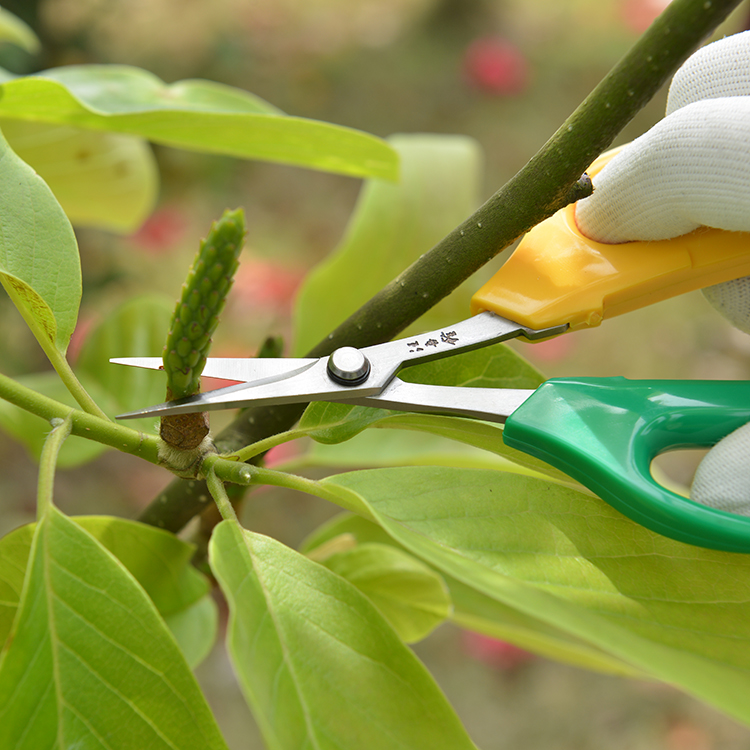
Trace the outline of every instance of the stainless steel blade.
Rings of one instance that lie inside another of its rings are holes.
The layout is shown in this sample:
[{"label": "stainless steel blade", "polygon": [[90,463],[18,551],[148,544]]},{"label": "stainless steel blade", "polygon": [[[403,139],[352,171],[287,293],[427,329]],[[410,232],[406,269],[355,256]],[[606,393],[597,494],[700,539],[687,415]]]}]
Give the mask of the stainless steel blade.
[{"label": "stainless steel blade", "polygon": [[348,400],[353,393],[364,396],[376,394],[393,374],[384,381],[382,377],[375,377],[366,385],[353,387],[336,383],[328,374],[327,366],[328,358],[312,360],[313,364],[302,368],[287,377],[269,378],[264,382],[253,381],[210,391],[117,416],[118,420],[152,416],[171,415],[214,410],[299,402]]},{"label": "stainless steel blade", "polygon": [[428,385],[406,382],[395,377],[381,393],[370,397],[347,399],[347,403],[378,408],[468,417],[500,423],[504,423],[509,416],[534,393],[534,389],[477,388],[454,386],[444,386]]},{"label": "stainless steel blade", "polygon": [[[208,358],[202,372],[202,377],[218,378],[240,382],[265,381],[269,378],[286,377],[302,370],[318,361],[314,358],[300,359],[270,358]],[[128,358],[110,358],[110,363],[155,370],[163,369],[163,361],[161,357],[132,357]]]}]

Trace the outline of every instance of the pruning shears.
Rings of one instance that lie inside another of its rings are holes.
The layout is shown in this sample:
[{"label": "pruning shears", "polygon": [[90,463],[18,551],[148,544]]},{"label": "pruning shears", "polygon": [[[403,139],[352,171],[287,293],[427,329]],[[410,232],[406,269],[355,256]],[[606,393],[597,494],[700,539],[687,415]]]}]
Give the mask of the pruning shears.
[{"label": "pruning shears", "polygon": [[[329,401],[389,409],[456,415],[504,423],[503,440],[509,446],[541,459],[571,476],[635,522],[673,539],[707,548],[750,553],[750,518],[700,505],[656,483],[651,473],[651,462],[658,454],[672,449],[710,446],[750,420],[750,382],[736,381],[629,380],[624,378],[551,378],[535,390],[435,386],[406,382],[397,376],[401,368],[514,338],[536,341],[598,324],[603,320],[679,294],[750,274],[749,235],[702,228],[688,235],[664,241],[605,245],[591,241],[577,230],[573,204],[533,229],[492,279],[472,299],[472,317],[454,325],[420,335],[359,349],[343,347],[320,359],[207,359],[204,376],[235,380],[238,384],[125,414],[121,418],[168,415],[258,405],[316,401]],[[160,357],[112,359],[119,364],[158,369],[163,365]],[[594,175],[611,156],[610,151],[591,166]]]}]

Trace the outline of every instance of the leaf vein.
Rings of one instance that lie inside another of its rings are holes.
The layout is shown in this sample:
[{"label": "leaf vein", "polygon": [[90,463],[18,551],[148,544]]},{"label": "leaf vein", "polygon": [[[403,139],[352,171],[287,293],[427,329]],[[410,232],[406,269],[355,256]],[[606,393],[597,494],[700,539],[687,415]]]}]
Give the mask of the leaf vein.
[{"label": "leaf vein", "polygon": [[[109,682],[76,652],[65,644],[61,642],[62,647],[74,658],[96,679],[106,688],[119,699],[121,703],[128,707],[147,726],[168,746],[174,750],[180,750],[169,738],[165,736],[151,718],[142,712],[140,708],[130,699]],[[73,710],[72,706],[68,707]]]}]

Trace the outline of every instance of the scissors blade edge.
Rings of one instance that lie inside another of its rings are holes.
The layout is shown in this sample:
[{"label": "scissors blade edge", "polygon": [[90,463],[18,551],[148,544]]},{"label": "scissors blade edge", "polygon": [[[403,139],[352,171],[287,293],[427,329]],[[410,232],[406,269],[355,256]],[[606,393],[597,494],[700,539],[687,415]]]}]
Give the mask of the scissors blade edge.
[{"label": "scissors blade edge", "polygon": [[[270,378],[288,377],[314,364],[318,360],[311,358],[207,358],[202,373],[202,377],[215,378],[246,383],[257,381],[266,381]],[[163,361],[161,357],[125,357],[123,358],[110,358],[110,363],[154,370],[163,370]]]}]

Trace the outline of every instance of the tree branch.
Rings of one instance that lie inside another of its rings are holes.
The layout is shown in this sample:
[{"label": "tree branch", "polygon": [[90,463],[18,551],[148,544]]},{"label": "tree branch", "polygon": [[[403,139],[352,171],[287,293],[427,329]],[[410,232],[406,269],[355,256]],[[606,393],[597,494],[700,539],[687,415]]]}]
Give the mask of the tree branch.
[{"label": "tree branch", "polygon": [[[470,217],[351,316],[307,355],[314,357],[325,356],[341,345],[366,346],[392,339],[527,230],[586,192],[585,183],[578,183],[582,173],[650,99],[702,41],[728,16],[741,0],[675,0],[521,171],[517,174]],[[218,450],[232,451],[291,427],[304,410],[304,404],[245,409],[217,439]],[[209,494],[201,483],[176,480],[144,512],[139,520],[176,531],[204,508]]]}]

